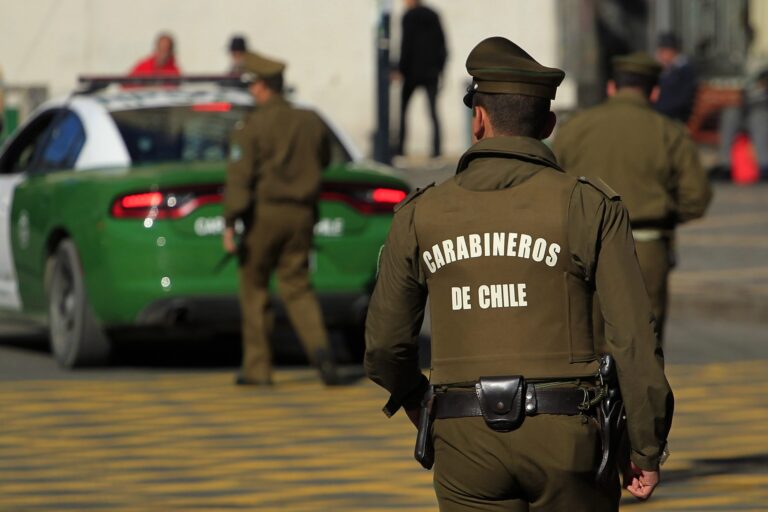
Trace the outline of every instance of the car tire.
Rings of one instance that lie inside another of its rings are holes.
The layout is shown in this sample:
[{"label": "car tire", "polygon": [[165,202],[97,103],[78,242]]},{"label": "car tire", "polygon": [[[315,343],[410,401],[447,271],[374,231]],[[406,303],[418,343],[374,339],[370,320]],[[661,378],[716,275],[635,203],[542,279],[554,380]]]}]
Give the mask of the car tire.
[{"label": "car tire", "polygon": [[47,291],[49,319],[49,334],[52,354],[59,365],[66,368],[104,364],[108,360],[111,346],[108,339],[95,316],[88,302],[80,259],[73,241],[65,239],[60,243],[49,261],[49,271]]}]

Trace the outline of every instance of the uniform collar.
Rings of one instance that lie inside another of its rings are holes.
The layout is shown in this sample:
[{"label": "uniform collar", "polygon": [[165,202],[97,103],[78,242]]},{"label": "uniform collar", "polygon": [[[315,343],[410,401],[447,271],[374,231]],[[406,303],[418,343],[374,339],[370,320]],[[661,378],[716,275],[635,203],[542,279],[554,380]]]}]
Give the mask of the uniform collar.
[{"label": "uniform collar", "polygon": [[614,103],[627,103],[642,106],[649,106],[649,101],[641,92],[630,89],[622,89],[617,91],[614,95],[608,99],[609,102]]},{"label": "uniform collar", "polygon": [[283,96],[279,94],[274,94],[270,99],[263,103],[257,106],[261,109],[269,108],[273,107],[287,104],[287,102]]},{"label": "uniform collar", "polygon": [[466,151],[459,161],[456,174],[463,172],[474,159],[491,157],[496,158],[509,158],[522,160],[553,168],[562,171],[550,149],[541,141],[530,137],[514,136],[499,136],[481,140]]}]

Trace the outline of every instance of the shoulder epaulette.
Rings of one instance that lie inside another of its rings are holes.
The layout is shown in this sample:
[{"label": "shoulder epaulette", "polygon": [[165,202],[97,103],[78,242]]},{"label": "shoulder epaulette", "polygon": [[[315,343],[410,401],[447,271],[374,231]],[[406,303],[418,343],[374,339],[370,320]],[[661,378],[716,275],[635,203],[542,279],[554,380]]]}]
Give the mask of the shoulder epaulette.
[{"label": "shoulder epaulette", "polygon": [[581,182],[587,184],[591,186],[597,190],[610,199],[615,200],[620,199],[620,195],[607,184],[600,178],[596,178],[593,182],[584,176],[580,176],[577,180]]},{"label": "shoulder epaulette", "polygon": [[409,193],[403,200],[394,207],[394,211],[396,212],[403,207],[409,203],[414,199],[419,196],[427,190],[435,185],[435,182],[433,182],[422,188],[417,188]]}]

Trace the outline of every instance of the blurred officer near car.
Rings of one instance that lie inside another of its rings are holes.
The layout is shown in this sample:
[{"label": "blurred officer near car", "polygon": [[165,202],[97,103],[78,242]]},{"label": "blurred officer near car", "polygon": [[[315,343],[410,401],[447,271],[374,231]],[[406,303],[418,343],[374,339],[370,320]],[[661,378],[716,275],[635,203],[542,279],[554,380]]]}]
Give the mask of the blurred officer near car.
[{"label": "blurred officer near car", "polygon": [[[564,173],[543,140],[556,124],[549,105],[565,73],[542,65],[510,40],[495,36],[478,43],[465,62],[474,84],[463,101],[473,110],[472,129],[476,142],[459,160],[456,176],[439,185],[414,192],[398,206],[381,258],[380,271],[367,316],[365,365],[369,377],[392,393],[384,412],[390,416],[402,407],[419,428],[416,456],[431,452],[420,443],[425,431],[433,441],[434,482],[440,510],[617,511],[620,492],[616,467],[610,465],[605,481],[596,481],[604,432],[598,428],[597,410],[605,396],[598,377],[599,359],[592,336],[590,311],[594,292],[603,298],[603,314],[610,325],[605,348],[613,356],[626,409],[631,463],[625,461],[625,485],[637,498],[648,499],[659,480],[659,467],[671,423],[673,396],[663,371],[663,354],[654,337],[652,315],[635,254],[627,212],[618,196],[602,182],[575,178]],[[418,336],[427,299],[431,310],[432,354],[430,383],[418,368]]]},{"label": "blurred officer near car", "polygon": [[144,59],[140,60],[130,71],[129,76],[154,76],[158,75],[173,76],[180,76],[180,71],[176,63],[175,50],[175,43],[173,37],[168,33],[163,32],[156,37],[154,50],[152,54]]},{"label": "blurred officer near car", "polygon": [[[323,381],[330,385],[338,383],[338,373],[332,357],[320,307],[311,287],[309,276],[309,262],[322,172],[330,161],[330,135],[326,126],[315,112],[291,106],[282,96],[284,64],[247,51],[243,58],[244,77],[258,106],[251,115],[236,126],[232,134],[224,197],[226,227],[223,236],[223,248],[230,253],[240,252],[240,294],[242,319],[243,357],[241,369],[235,383],[243,385],[270,385],[272,381],[272,363],[270,340],[274,322],[269,290],[270,275],[276,273],[278,291],[291,322],[311,362],[319,369]],[[245,230],[239,249],[236,243],[235,225],[239,219],[245,224]]]},{"label": "blurred officer near car", "polygon": [[666,318],[668,274],[674,265],[674,230],[678,224],[701,217],[705,212],[712,194],[706,174],[700,163],[697,149],[685,126],[654,111],[650,102],[658,94],[657,82],[661,67],[647,54],[637,53],[613,58],[614,79],[607,84],[608,99],[603,104],[576,115],[559,129],[554,145],[558,161],[568,173],[593,179],[602,179],[620,194],[628,210],[641,269],[657,323],[659,339],[663,341],[663,329]]}]

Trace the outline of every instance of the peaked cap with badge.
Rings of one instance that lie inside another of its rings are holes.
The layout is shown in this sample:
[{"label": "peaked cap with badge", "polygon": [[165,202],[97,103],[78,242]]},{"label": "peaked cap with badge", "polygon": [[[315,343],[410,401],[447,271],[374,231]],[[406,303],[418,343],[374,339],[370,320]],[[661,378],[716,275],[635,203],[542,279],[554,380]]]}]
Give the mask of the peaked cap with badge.
[{"label": "peaked cap with badge", "polygon": [[278,61],[253,52],[245,52],[243,59],[243,68],[246,76],[243,80],[250,81],[254,81],[261,78],[268,78],[280,75],[284,72],[286,65],[284,62]]},{"label": "peaked cap with badge", "polygon": [[474,79],[464,98],[464,104],[471,108],[473,95],[477,92],[493,94],[517,94],[554,99],[557,88],[565,77],[565,72],[557,68],[543,66],[524,50],[508,39],[501,37],[491,37],[480,42],[470,53],[466,62],[467,71]]},{"label": "peaked cap with badge", "polygon": [[648,54],[644,52],[637,52],[632,54],[616,56],[612,59],[612,63],[614,72],[622,72],[631,73],[657,79],[662,70],[662,66]]}]

